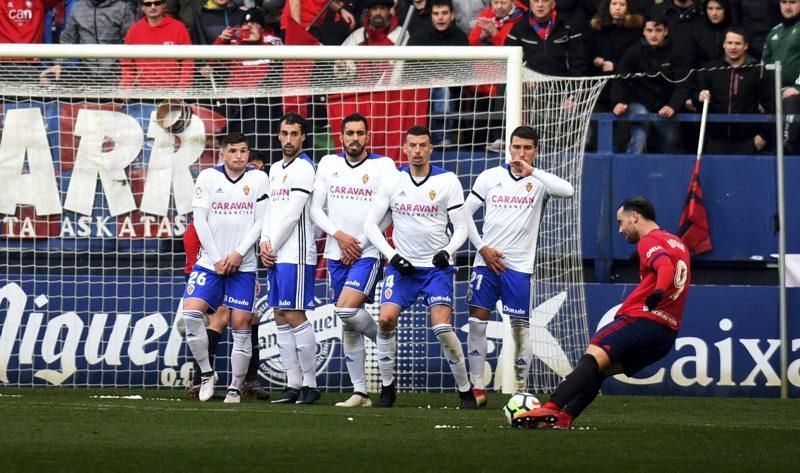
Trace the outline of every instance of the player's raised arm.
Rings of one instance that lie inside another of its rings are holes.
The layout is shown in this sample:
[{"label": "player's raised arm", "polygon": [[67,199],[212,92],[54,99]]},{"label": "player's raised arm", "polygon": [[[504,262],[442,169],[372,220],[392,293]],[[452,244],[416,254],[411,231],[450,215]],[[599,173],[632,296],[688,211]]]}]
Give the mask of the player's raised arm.
[{"label": "player's raised arm", "polygon": [[570,198],[574,196],[574,187],[567,181],[555,175],[538,168],[535,168],[531,175],[543,183],[547,189],[549,195],[553,197],[566,198]]}]

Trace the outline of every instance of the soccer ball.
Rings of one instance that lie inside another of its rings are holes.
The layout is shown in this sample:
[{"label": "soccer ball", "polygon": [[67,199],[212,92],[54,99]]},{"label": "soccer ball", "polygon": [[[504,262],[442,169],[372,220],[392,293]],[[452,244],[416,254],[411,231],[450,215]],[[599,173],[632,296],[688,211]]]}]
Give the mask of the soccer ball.
[{"label": "soccer ball", "polygon": [[527,412],[541,407],[540,401],[533,395],[529,393],[515,393],[509,400],[503,408],[503,412],[507,421],[508,425],[512,425],[512,420],[514,416],[520,413]]}]

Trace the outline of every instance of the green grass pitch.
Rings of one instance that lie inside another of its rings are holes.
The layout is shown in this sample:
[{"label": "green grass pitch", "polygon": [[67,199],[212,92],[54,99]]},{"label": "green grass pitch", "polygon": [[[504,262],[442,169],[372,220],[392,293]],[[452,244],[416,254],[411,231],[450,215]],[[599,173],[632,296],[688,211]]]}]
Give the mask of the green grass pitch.
[{"label": "green grass pitch", "polygon": [[[320,406],[271,405],[267,402],[248,400],[239,405],[225,405],[218,401],[203,403],[186,399],[183,392],[163,390],[22,389],[0,388],[0,472],[30,471],[163,471],[167,472],[228,471],[310,472],[353,471],[458,471],[468,473],[483,471],[671,471],[758,471],[763,472],[798,471],[800,444],[800,404],[799,400],[635,397],[600,396],[571,431],[536,431],[507,428],[500,409],[508,396],[491,395],[490,407],[476,411],[456,410],[456,394],[399,394],[395,409],[344,409],[331,406],[346,394],[324,394]],[[118,398],[141,394],[142,400]]]}]

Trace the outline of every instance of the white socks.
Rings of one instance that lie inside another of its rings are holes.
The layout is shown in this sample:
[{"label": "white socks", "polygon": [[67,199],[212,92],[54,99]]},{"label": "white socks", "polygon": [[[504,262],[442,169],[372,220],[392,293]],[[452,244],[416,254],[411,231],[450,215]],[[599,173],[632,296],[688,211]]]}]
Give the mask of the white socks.
[{"label": "white socks", "polygon": [[295,338],[291,326],[288,324],[277,326],[277,341],[281,363],[286,373],[287,379],[287,387],[298,389],[302,387],[301,369],[299,363]]},{"label": "white socks", "polygon": [[380,375],[383,386],[388,386],[394,382],[394,367],[397,349],[396,331],[388,332],[377,332],[376,348]]},{"label": "white socks", "polygon": [[208,339],[205,327],[203,321],[203,312],[195,310],[184,310],[182,314],[186,330],[186,341],[194,358],[197,362],[202,373],[207,373],[213,371],[209,361],[208,348]]},{"label": "white socks", "polygon": [[469,371],[474,387],[477,389],[485,390],[485,384],[483,376],[486,356],[488,348],[486,333],[488,321],[483,321],[474,317],[468,318],[469,329],[467,343],[469,366]]},{"label": "white socks", "polygon": [[309,321],[306,321],[292,329],[296,345],[300,369],[302,373],[302,385],[313,388],[317,388],[316,375],[316,340],[313,327]]},{"label": "white socks", "polygon": [[438,324],[433,326],[433,330],[443,349],[443,353],[453,373],[457,387],[460,392],[467,392],[470,388],[470,384],[467,373],[462,347],[455,333],[451,324]]},{"label": "white socks", "polygon": [[343,324],[343,349],[346,364],[355,392],[366,393],[366,374],[365,370],[366,350],[363,337],[366,336],[375,342],[377,333],[377,324],[364,308],[341,308],[335,307],[334,312]]},{"label": "white socks", "polygon": [[511,318],[510,324],[512,331],[512,336],[515,346],[515,359],[514,364],[516,388],[517,392],[527,392],[527,385],[532,357],[532,348],[530,338],[530,324],[527,319],[515,318]]},{"label": "white socks", "polygon": [[233,346],[231,356],[232,379],[229,388],[239,390],[246,375],[252,354],[251,330],[247,329],[245,330],[232,330],[233,340]]}]

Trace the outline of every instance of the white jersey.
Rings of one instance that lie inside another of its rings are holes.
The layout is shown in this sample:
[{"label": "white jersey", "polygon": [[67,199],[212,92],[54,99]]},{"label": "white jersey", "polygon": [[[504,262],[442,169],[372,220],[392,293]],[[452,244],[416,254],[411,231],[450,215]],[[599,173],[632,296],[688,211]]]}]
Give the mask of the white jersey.
[{"label": "white jersey", "polygon": [[[478,199],[485,207],[482,239],[485,244],[498,250],[504,255],[503,261],[510,269],[531,275],[533,271],[540,223],[546,201],[551,196],[559,196],[566,197],[570,195],[559,195],[551,192],[542,180],[536,177],[563,180],[536,168],[531,176],[519,178],[513,176],[507,163],[484,171],[476,179],[468,199]],[[487,266],[482,256],[478,253],[472,266]],[[569,183],[563,182],[570,188]]]},{"label": "white jersey", "polygon": [[[248,168],[237,180],[231,180],[225,172],[223,165],[203,170],[197,177],[192,206],[208,209],[207,221],[219,254],[223,258],[235,250],[255,223],[255,204],[268,198],[268,185],[266,173]],[[246,272],[256,271],[257,267],[254,249],[252,246],[243,256],[239,271]],[[196,264],[207,269],[214,270],[214,265],[205,248],[201,248],[200,256]]]},{"label": "white jersey", "polygon": [[303,209],[299,220],[289,237],[277,252],[277,263],[286,263],[299,264],[301,256],[305,258],[305,264],[316,265],[317,259],[314,230],[314,226],[310,216],[311,194],[313,190],[315,175],[314,161],[304,153],[300,153],[288,165],[281,161],[274,164],[270,167],[269,181],[270,193],[270,228],[277,228],[280,223],[286,219],[286,213],[291,192],[296,191],[307,193],[309,197]]},{"label": "white jersey", "polygon": [[[354,237],[362,235],[365,220],[381,182],[387,178],[397,173],[394,161],[390,158],[370,153],[364,160],[354,165],[349,162],[343,153],[324,156],[318,165],[314,191],[327,195],[327,214],[329,219],[342,231]],[[337,240],[328,234],[324,256],[332,260],[341,260],[341,253]],[[378,249],[363,237],[365,245],[362,251],[362,257],[381,257]]]},{"label": "white jersey", "polygon": [[414,181],[406,164],[392,178],[384,180],[379,191],[379,197],[388,201],[394,225],[393,238],[397,252],[417,267],[433,267],[432,259],[434,255],[445,248],[451,239],[446,228],[449,220],[448,212],[462,206],[464,202],[463,189],[460,182],[455,174],[432,164],[430,174],[418,182]]}]

